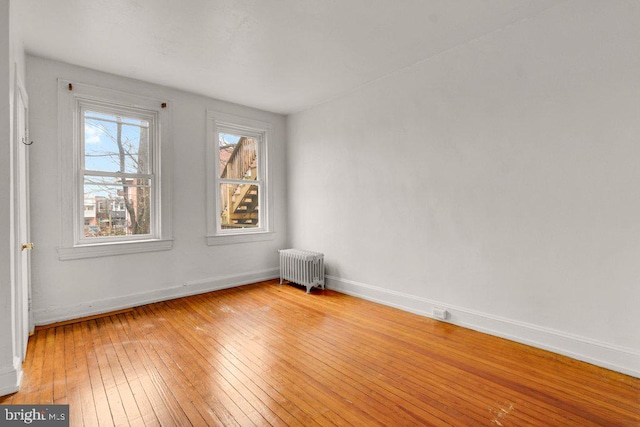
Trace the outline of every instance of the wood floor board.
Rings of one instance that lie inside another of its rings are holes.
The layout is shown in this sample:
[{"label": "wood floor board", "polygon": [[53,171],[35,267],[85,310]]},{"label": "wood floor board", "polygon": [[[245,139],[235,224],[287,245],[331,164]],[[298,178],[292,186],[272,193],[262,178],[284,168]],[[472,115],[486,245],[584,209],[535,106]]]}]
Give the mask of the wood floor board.
[{"label": "wood floor board", "polygon": [[[244,366],[239,362],[235,362],[238,360],[234,357],[226,357],[224,361],[228,363],[221,363],[226,366],[227,364],[235,366],[242,369]],[[223,325],[216,325],[215,331],[211,331],[217,335],[226,332]],[[249,351],[252,343],[247,343],[243,346],[243,350]],[[231,335],[237,334],[237,328],[236,330],[230,331]],[[234,342],[229,339],[227,342]],[[208,343],[211,345],[216,345],[212,343]],[[258,373],[257,376],[258,376],[262,373]],[[229,354],[231,353],[226,353]]]},{"label": "wood floor board", "polygon": [[45,341],[45,346],[43,355],[41,375],[42,381],[40,389],[40,396],[37,398],[42,401],[49,401],[53,402],[54,379],[53,368],[55,357],[54,353],[55,337],[55,329],[47,330]]},{"label": "wood floor board", "polygon": [[143,387],[149,399],[157,418],[167,425],[190,425],[189,419],[180,404],[176,399],[170,387],[160,373],[161,366],[156,366],[148,352],[147,336],[145,323],[138,323],[134,312],[116,316],[122,325],[122,330],[127,342],[133,347],[133,353],[130,353],[130,357]]},{"label": "wood floor board", "polygon": [[[220,379],[215,372],[211,372],[198,363],[200,356],[195,352],[185,346],[182,340],[178,340],[174,344],[170,355],[166,353],[163,348],[158,348],[165,360],[172,360],[176,363],[175,367],[184,373],[184,379],[203,400],[202,404],[204,408],[208,408],[211,412],[205,415],[206,420],[209,414],[215,414],[215,419],[226,425],[248,425],[252,423],[248,414],[239,406],[244,404],[242,396],[236,396],[231,387],[224,379]],[[157,324],[154,332],[160,337],[167,342],[174,336],[166,330],[174,319],[167,318],[169,313],[157,310],[157,304],[145,308],[146,313],[151,317],[156,316],[164,321]]]},{"label": "wood floor board", "polygon": [[[190,361],[189,366],[183,369],[187,380],[204,399],[209,410],[225,425],[245,425],[256,424],[250,420],[254,412],[253,408],[247,409],[245,400],[232,386],[213,369],[207,369],[210,365],[198,363],[201,357],[194,348],[189,348],[182,339],[171,351],[171,358],[180,361]],[[164,311],[156,311],[158,306],[148,307],[149,314],[161,317],[164,321],[157,325],[157,334],[168,340],[173,335],[167,330],[174,319],[167,317],[171,314]]]},{"label": "wood floor board", "polygon": [[[356,361],[359,355],[355,354],[353,358],[347,357],[346,361],[347,360],[352,359]],[[321,343],[316,347],[320,348],[324,348],[325,346],[325,345]],[[335,357],[330,356],[328,360],[335,360]],[[349,375],[343,371],[342,370],[341,374]],[[357,369],[357,365],[355,365],[351,367]],[[375,374],[372,374],[371,377],[375,377]],[[361,378],[365,378],[365,376],[361,376]],[[333,335],[331,334],[324,334],[327,335]],[[331,347],[330,345],[325,347]],[[364,365],[366,366],[366,362]],[[394,395],[390,395],[388,396],[392,396]],[[314,338],[313,336],[311,339]],[[393,408],[388,408],[391,409]]]},{"label": "wood floor board", "polygon": [[[553,389],[562,395],[569,390],[576,391],[575,387],[580,386],[580,392],[590,399],[600,395],[599,386],[601,378],[595,377],[590,378],[586,375],[582,377],[580,382],[576,382],[571,375],[575,371],[580,367],[572,368],[568,366],[560,372],[542,371],[536,369],[536,364],[542,360],[538,357],[542,351],[528,351],[530,347],[519,344],[524,351],[520,352],[521,357],[516,361],[511,358],[508,346],[512,347],[517,344],[502,339],[504,347],[483,348],[481,336],[474,344],[478,350],[485,350],[473,359],[475,363],[484,362],[495,368],[504,370],[514,377],[530,381],[542,383],[552,378],[554,379]],[[467,348],[458,349],[448,341],[437,345],[442,346],[459,355],[469,353]],[[630,397],[633,392],[628,388],[619,388],[615,398],[619,398],[618,403],[625,405],[624,397],[627,392]],[[564,358],[550,354],[554,360],[561,363]],[[422,340],[418,339],[417,344],[425,344]],[[589,366],[583,363],[583,367]],[[616,388],[615,384],[611,387]],[[463,340],[455,340],[459,342]]]},{"label": "wood floor board", "polygon": [[[289,316],[284,312],[276,316],[277,319],[287,319],[291,323],[296,325],[296,329],[290,328],[277,335],[287,337],[288,345],[295,349],[300,357],[303,353],[306,358],[314,360],[315,364],[311,364],[312,368],[317,364],[320,370],[327,370],[334,382],[342,382],[353,385],[353,387],[347,387],[341,391],[351,398],[367,398],[365,404],[377,408],[383,408],[388,413],[396,413],[398,417],[404,417],[406,422],[413,424],[426,421],[419,414],[406,408],[401,411],[395,406],[399,400],[398,396],[388,392],[381,393],[377,383],[369,378],[375,378],[375,374],[369,375],[357,372],[358,366],[354,364],[347,367],[343,367],[334,363],[326,363],[326,361],[341,360],[343,364],[351,360],[358,360],[360,354],[353,354],[341,359],[336,358],[324,352],[325,343],[320,341],[314,342],[317,337],[310,335],[301,340],[296,339],[297,335],[303,334],[305,329],[308,325],[303,324],[300,319]],[[443,413],[428,414],[428,418],[435,421],[439,415],[446,420],[449,416]],[[264,306],[263,301],[259,301],[257,309]],[[378,418],[383,421],[390,422],[383,416]],[[266,337],[271,337],[272,333],[265,333]],[[464,420],[467,416],[463,414],[460,419]],[[264,322],[264,317],[260,320]],[[256,327],[260,325],[252,325]]]},{"label": "wood floor board", "polygon": [[[593,419],[597,423],[602,421],[603,420],[599,420],[597,416],[593,416],[587,415],[589,417]],[[566,403],[565,406],[567,406]],[[636,395],[637,397],[637,392]]]},{"label": "wood floor board", "polygon": [[[137,407],[140,417],[145,425],[159,423],[157,416],[144,388],[132,361],[131,354],[135,355],[133,360],[137,359],[137,354],[131,348],[131,343],[122,332],[122,325],[117,317],[113,316],[106,320],[108,326],[105,329],[109,336],[110,342],[121,366],[126,380],[126,384],[130,387],[131,396]],[[129,416],[129,423],[133,419]]]},{"label": "wood floor board", "polygon": [[[433,325],[432,321],[423,317],[414,315],[399,317],[392,322],[383,324],[382,327],[386,327],[395,322],[400,326],[401,333],[417,328],[424,330],[424,335],[414,337],[418,340],[428,339],[431,345],[434,341],[443,342],[447,348],[461,348],[466,351],[467,343],[472,342],[478,350],[485,350],[481,353],[489,361],[495,356],[507,356],[500,360],[501,364],[506,361],[516,363],[520,369],[530,366],[532,370],[539,361],[550,360],[556,368],[556,372],[561,372],[565,374],[559,381],[574,378],[571,374],[578,371],[580,380],[593,380],[580,383],[598,385],[604,380],[611,382],[610,386],[616,390],[616,396],[627,394],[636,398],[636,392],[622,385],[627,381],[635,379],[626,375],[613,373],[610,377],[602,378],[600,368],[546,351],[502,339],[485,340],[483,334],[450,325],[434,323],[439,327],[435,331],[429,325],[429,321]],[[392,308],[377,304],[372,305],[367,301],[360,300],[359,304],[366,308],[361,315],[368,316],[379,314],[385,316]],[[519,358],[516,360],[511,357],[514,347],[519,347]],[[555,375],[550,371],[541,371],[545,375]],[[439,325],[443,325],[447,329],[443,332]],[[572,388],[575,384],[575,380],[568,385]],[[464,339],[455,340],[457,335]],[[595,391],[599,390],[594,386]]]},{"label": "wood floor board", "polygon": [[[423,403],[433,398],[430,394],[436,397],[434,404],[438,405],[438,397],[442,401],[451,403],[451,393],[453,385],[450,378],[438,378],[438,374],[432,365],[424,367],[416,367],[403,362],[406,358],[409,364],[413,363],[415,355],[398,352],[398,348],[392,347],[393,355],[385,356],[381,353],[387,348],[378,345],[374,350],[375,354],[362,347],[352,348],[359,343],[349,340],[353,344],[348,347],[341,347],[329,341],[319,342],[315,345],[319,348],[343,352],[339,354],[334,352],[328,356],[329,360],[341,359],[348,362],[357,360],[364,355],[369,360],[375,361],[376,365],[351,363],[350,369],[353,373],[364,369],[371,378],[375,378],[375,373],[382,374],[386,376],[382,384],[394,384],[396,378],[401,378],[403,382],[419,381],[413,385],[419,389],[429,385],[429,394],[423,393],[418,403]],[[486,407],[477,408],[472,405],[479,400],[472,393],[478,385],[466,383],[452,399],[462,398],[468,400],[462,404],[469,410],[486,417]],[[326,340],[338,333],[328,329],[325,336],[317,338]],[[385,366],[393,366],[401,370],[396,372],[388,371]],[[398,387],[394,390],[386,389],[392,393],[401,393],[402,388]],[[349,325],[345,328],[353,329],[353,325]],[[309,337],[310,342],[316,337]],[[405,377],[403,373],[412,374]],[[474,379],[466,377],[467,381]],[[398,354],[404,357],[398,358]]]},{"label": "wood floor board", "polygon": [[432,425],[563,426],[640,426],[640,380],[549,352],[327,290],[314,290],[308,295],[303,288],[270,281],[163,302],[37,329],[28,344],[21,392],[0,398],[0,404],[69,403],[72,426],[267,426],[331,426],[335,425],[398,426]]},{"label": "wood floor board", "polygon": [[161,400],[155,388],[151,382],[150,374],[143,362],[142,358],[142,350],[138,341],[130,339],[126,332],[123,322],[123,317],[119,314],[111,318],[113,328],[109,328],[111,336],[111,341],[118,347],[118,354],[124,362],[126,376],[139,409],[146,425],[153,425],[158,424],[160,419],[169,420],[167,419],[175,420],[168,408],[162,404]]},{"label": "wood floor board", "polygon": [[[81,401],[80,391],[78,386],[79,370],[75,352],[75,344],[73,332],[73,328],[71,325],[67,325],[62,328],[61,329],[64,342],[64,372],[61,368],[59,371],[62,372],[66,380],[66,387],[68,391],[67,401]],[[70,413],[68,417],[83,420],[82,405],[75,405],[69,408]]]},{"label": "wood floor board", "polygon": [[[304,360],[297,359],[296,363],[300,362],[305,368],[308,372],[311,378],[316,378],[320,377],[323,378],[323,383],[325,383],[331,387],[336,387],[335,381],[333,377],[324,369],[320,371],[314,369],[314,364],[312,363],[307,364]],[[377,419],[384,422],[386,415],[382,413],[376,415],[376,407],[371,411],[373,416],[377,415],[379,417]],[[283,360],[286,360],[286,354],[276,354],[275,356]],[[251,333],[251,331],[244,330],[247,333]],[[313,359],[316,356],[310,355]]]},{"label": "wood floor board", "polygon": [[[75,369],[69,369],[71,373],[70,375],[74,375],[72,382],[75,386],[71,394],[75,400],[68,400],[75,403],[74,407],[79,406],[82,412],[82,420],[84,425],[99,425],[98,421],[94,396],[94,392],[89,374],[89,368],[87,356],[87,351],[83,337],[82,330],[84,325],[74,323],[71,327],[71,331],[65,326],[65,332],[73,334]],[[74,420],[81,420],[77,416],[77,407],[72,410],[70,405],[70,415],[75,414]],[[27,366],[25,364],[25,371]]]},{"label": "wood floor board", "polygon": [[[277,316],[280,317],[282,316]],[[321,347],[321,346],[320,345],[320,347]]]},{"label": "wood floor board", "polygon": [[[324,408],[332,408],[326,401],[325,391],[315,389],[315,393],[310,393],[316,385],[309,383],[307,388],[301,388],[299,382],[294,380],[301,364],[296,363],[296,367],[292,369],[290,365],[283,362],[282,358],[271,349],[268,353],[264,353],[264,348],[258,345],[251,339],[242,341],[239,337],[238,330],[239,326],[236,321],[227,322],[231,311],[228,305],[224,304],[217,307],[216,315],[224,318],[225,321],[217,322],[211,332],[216,334],[225,333],[224,337],[225,347],[234,356],[243,360],[247,366],[254,366],[262,369],[255,375],[273,379],[275,388],[290,393],[289,398],[295,399],[300,407],[305,409],[318,422],[324,425],[339,425],[348,424],[348,419],[352,414]],[[306,373],[302,372],[298,374],[308,378]],[[215,305],[215,301],[210,301]],[[266,354],[268,359],[264,359]],[[213,314],[210,310],[209,314]]]},{"label": "wood floor board", "polygon": [[[327,360],[334,360],[339,358],[345,362],[339,372],[351,381],[365,380],[372,383],[372,386],[379,387],[389,396],[393,397],[392,401],[400,400],[413,405],[412,411],[421,412],[423,406],[431,400],[432,406],[439,406],[438,396],[446,396],[441,401],[456,401],[460,400],[460,395],[452,396],[451,383],[439,384],[436,378],[431,373],[421,378],[412,374],[406,379],[400,374],[390,371],[383,371],[382,366],[370,366],[365,363],[349,363],[350,360],[362,360],[363,352],[361,348],[343,351],[329,352],[324,353]],[[420,386],[429,387],[429,395],[420,393],[409,394],[402,389],[394,385],[394,381],[400,378],[404,381],[413,382],[415,378],[420,382],[414,384],[418,389]],[[317,347],[322,348],[330,348],[329,342],[318,342]],[[373,354],[373,358],[381,361],[379,354]],[[482,409],[480,413],[484,414],[486,410]],[[436,388],[441,388],[440,393]]]},{"label": "wood floor board", "polygon": [[[193,388],[185,379],[182,372],[176,367],[174,361],[162,352],[163,346],[171,346],[171,342],[161,340],[155,335],[149,335],[150,329],[146,326],[144,330],[139,330],[128,312],[126,316],[128,321],[133,323],[131,330],[134,338],[145,342],[145,354],[154,368],[151,378],[160,393],[164,404],[172,406],[177,417],[176,422],[180,425],[194,425],[199,426],[212,425],[203,417],[203,413],[207,416],[206,411],[198,405],[202,399],[197,394],[192,392]],[[147,317],[143,307],[137,312],[144,322]],[[221,424],[219,420],[215,420],[217,425]],[[180,414],[184,414],[184,419]]]},{"label": "wood floor board", "polygon": [[140,418],[139,411],[132,398],[130,390],[124,374],[111,346],[105,341],[104,332],[104,319],[100,318],[87,322],[94,340],[93,342],[98,361],[98,365],[105,389],[114,424],[118,426],[127,424],[133,419]]},{"label": "wood floor board", "polygon": [[130,312],[134,309],[128,308],[126,309],[118,310],[107,313],[103,313],[69,320],[65,321],[57,322],[45,325],[35,327],[35,332],[39,331],[62,326],[73,325],[74,323],[78,323],[112,316],[123,313]]},{"label": "wood floor board", "polygon": [[[67,391],[67,380],[66,371],[59,369],[53,369],[53,402],[61,402],[65,400]],[[61,343],[54,346],[53,353],[53,366],[66,366],[65,359],[65,355],[66,343],[64,330],[62,328],[55,331],[54,339],[56,343]]]},{"label": "wood floor board", "polygon": [[[251,336],[253,341],[258,341],[262,347],[268,346],[274,357],[282,362],[280,368],[289,372],[294,372],[299,369],[303,370],[308,377],[308,382],[318,388],[323,394],[327,394],[327,399],[334,399],[333,392],[338,389],[343,397],[349,396],[348,402],[352,409],[346,408],[349,412],[360,410],[367,405],[363,401],[366,396],[362,394],[354,394],[354,389],[351,384],[342,381],[322,362],[314,351],[304,352],[294,343],[289,334],[278,337],[275,343],[265,342],[260,335],[268,337],[270,332],[263,332],[271,328],[265,318],[261,318],[258,324],[250,323],[250,319],[244,319],[240,326],[247,336]],[[385,414],[380,414],[378,405],[370,405],[373,409],[369,413],[378,423],[388,421]],[[317,378],[322,380],[316,383]]]},{"label": "wood floor board", "polygon": [[99,426],[113,426],[116,418],[120,418],[120,413],[114,404],[115,414],[111,411],[111,405],[109,405],[107,391],[99,365],[98,355],[95,347],[95,343],[92,337],[92,320],[79,324],[86,353],[87,377],[89,380],[93,398],[93,402]]},{"label": "wood floor board", "polygon": [[[198,353],[201,359],[209,361],[213,360],[217,363],[209,362],[204,368],[208,371],[215,371],[228,382],[243,396],[253,395],[256,399],[252,399],[254,410],[267,416],[269,423],[273,425],[284,425],[291,424],[296,419],[283,407],[284,399],[275,400],[268,394],[254,381],[255,375],[245,375],[241,369],[245,367],[238,361],[230,358],[222,352],[216,342],[207,340],[208,335],[205,330],[201,328],[202,322],[194,320],[191,312],[180,311],[181,306],[169,301],[168,305],[176,310],[182,321],[187,327],[181,328],[180,333],[188,337],[188,341]],[[304,418],[305,425],[312,425],[312,419]]]},{"label": "wood floor board", "polygon": [[[538,375],[529,375],[526,388],[521,382],[524,378],[521,372],[528,364],[515,369],[511,369],[498,362],[491,361],[485,352],[474,352],[467,348],[457,353],[454,360],[447,353],[455,353],[455,345],[444,345],[445,353],[436,353],[436,345],[432,346],[423,341],[419,347],[424,355],[429,356],[429,360],[444,363],[447,368],[457,367],[468,374],[472,374],[487,379],[489,383],[494,385],[504,383],[508,390],[521,390],[525,395],[536,396],[540,403],[551,402],[546,409],[548,410],[556,406],[564,409],[564,415],[577,423],[575,416],[591,421],[597,425],[603,423],[608,416],[607,409],[611,399],[600,400],[597,411],[586,412],[581,410],[580,406],[563,400],[568,395],[579,398],[581,394],[580,388],[570,387],[559,388],[553,381],[545,384],[545,393],[538,392],[535,383],[540,382]],[[383,341],[395,343],[398,345],[390,347],[395,349],[399,346],[406,349],[402,344],[402,341],[390,335],[383,335],[379,330],[369,335],[371,339],[376,339],[375,335],[380,335]],[[458,328],[462,333],[481,336],[487,336],[471,331]],[[347,324],[350,329],[360,329],[360,322]],[[456,344],[467,341],[464,336],[452,341]],[[505,371],[500,376],[493,376],[490,371]],[[420,343],[421,339],[414,334],[413,341]],[[406,329],[403,328],[399,335],[407,334]],[[367,330],[360,330],[358,334],[367,334]],[[415,356],[402,359],[417,360]],[[291,292],[286,288],[281,288],[286,293]],[[451,325],[443,325],[449,328],[456,328]],[[511,343],[506,340],[501,340],[505,343]],[[494,337],[490,337],[494,340],[500,340]],[[526,349],[530,347],[519,345]],[[603,394],[597,395],[602,399]],[[519,379],[514,382],[513,377]],[[619,409],[624,410],[624,405]],[[637,390],[635,398],[637,401]],[[501,361],[506,362],[507,358]]]}]

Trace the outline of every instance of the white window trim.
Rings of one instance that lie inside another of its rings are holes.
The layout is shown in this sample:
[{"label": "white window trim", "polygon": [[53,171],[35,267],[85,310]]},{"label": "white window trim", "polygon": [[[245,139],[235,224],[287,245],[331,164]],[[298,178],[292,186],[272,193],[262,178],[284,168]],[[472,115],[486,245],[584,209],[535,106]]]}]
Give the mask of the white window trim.
[{"label": "white window trim", "polygon": [[[172,210],[171,171],[170,156],[161,153],[172,153],[172,145],[170,129],[170,104],[165,101],[153,99],[133,94],[65,80],[58,79],[59,168],[60,173],[61,229],[60,246],[57,251],[60,260],[79,259],[155,251],[172,249]],[[107,238],[96,241],[82,238],[81,227],[83,226],[84,194],[81,190],[81,157],[82,153],[81,134],[80,129],[82,105],[94,105],[107,108],[116,107],[124,111],[144,111],[146,115],[157,121],[152,158],[153,165],[156,176],[153,192],[154,205],[152,209],[154,228],[151,235]]]},{"label": "white window trim", "polygon": [[[221,245],[270,240],[274,238],[272,222],[273,212],[272,193],[269,188],[270,164],[268,160],[269,152],[269,138],[272,125],[269,123],[228,114],[207,109],[206,187],[207,245]],[[221,230],[219,207],[219,182],[218,135],[219,128],[238,131],[260,136],[258,146],[258,167],[260,184],[259,201],[259,227],[233,230]]]}]

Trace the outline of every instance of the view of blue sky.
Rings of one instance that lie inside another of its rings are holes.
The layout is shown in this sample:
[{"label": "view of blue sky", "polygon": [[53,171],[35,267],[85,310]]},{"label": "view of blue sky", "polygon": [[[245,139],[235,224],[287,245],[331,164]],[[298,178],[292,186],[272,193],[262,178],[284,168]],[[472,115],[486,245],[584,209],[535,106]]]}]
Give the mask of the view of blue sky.
[{"label": "view of blue sky", "polygon": [[124,173],[139,173],[137,160],[142,129],[148,129],[148,122],[136,119],[119,117],[86,111],[84,116],[85,120],[85,154],[84,158],[86,170],[113,172],[119,172],[121,168],[117,141],[118,135],[118,125],[121,129],[120,140],[126,152]]},{"label": "view of blue sky", "polygon": [[[84,116],[84,167],[85,171],[106,172],[121,172],[120,153],[118,145],[118,136],[125,152],[124,167],[124,173],[139,173],[138,164],[138,156],[142,132],[146,132],[150,123],[146,121],[133,118],[116,116],[89,111],[85,111]],[[119,178],[94,175],[89,172],[85,176],[84,189],[85,197],[98,196],[117,198],[119,190],[123,190]],[[120,134],[117,132],[120,127]],[[145,164],[149,164],[148,160]]]},{"label": "view of blue sky", "polygon": [[220,146],[224,146],[236,144],[240,140],[241,136],[233,134],[219,132],[219,142]]}]

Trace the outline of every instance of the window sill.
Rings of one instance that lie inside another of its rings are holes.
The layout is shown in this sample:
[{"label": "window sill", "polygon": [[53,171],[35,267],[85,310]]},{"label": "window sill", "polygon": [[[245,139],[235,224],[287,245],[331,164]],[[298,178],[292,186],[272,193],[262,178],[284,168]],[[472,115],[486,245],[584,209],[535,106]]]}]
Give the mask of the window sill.
[{"label": "window sill", "polygon": [[111,256],[132,254],[137,253],[172,250],[173,240],[157,240],[136,241],[122,242],[115,242],[76,246],[72,247],[61,247],[57,248],[58,258],[61,261]]},{"label": "window sill", "polygon": [[241,243],[250,243],[252,242],[274,240],[275,236],[274,232],[255,232],[251,233],[236,234],[220,235],[210,235],[206,236],[207,245],[211,246],[232,244]]}]

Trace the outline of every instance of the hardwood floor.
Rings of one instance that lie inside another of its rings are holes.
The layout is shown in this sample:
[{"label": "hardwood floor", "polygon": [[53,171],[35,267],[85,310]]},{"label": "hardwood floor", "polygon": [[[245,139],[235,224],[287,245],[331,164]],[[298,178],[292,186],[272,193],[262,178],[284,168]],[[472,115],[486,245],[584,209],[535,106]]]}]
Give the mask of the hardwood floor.
[{"label": "hardwood floor", "polygon": [[640,426],[640,380],[547,352],[330,291],[314,291],[308,296],[303,289],[272,281],[139,307],[100,318],[38,330],[29,342],[22,391],[0,399],[1,404],[69,403],[71,425],[99,426],[186,425],[363,425],[367,426],[438,425]]}]

